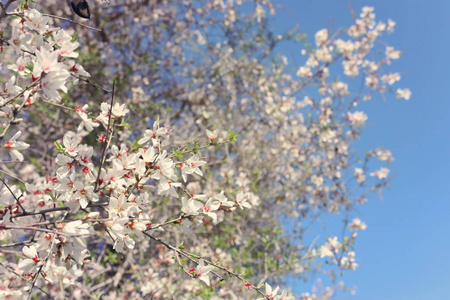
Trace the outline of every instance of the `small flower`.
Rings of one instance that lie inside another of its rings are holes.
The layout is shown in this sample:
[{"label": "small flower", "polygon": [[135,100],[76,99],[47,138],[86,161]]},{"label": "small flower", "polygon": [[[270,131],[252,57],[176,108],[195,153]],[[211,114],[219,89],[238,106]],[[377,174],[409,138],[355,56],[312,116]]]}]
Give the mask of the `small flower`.
[{"label": "small flower", "polygon": [[83,128],[90,132],[91,131],[96,127],[98,127],[100,124],[97,122],[96,122],[90,118],[88,116],[86,113],[79,111],[77,113],[81,119],[81,123],[79,125],[77,129],[78,132],[82,131]]},{"label": "small flower", "polygon": [[388,24],[387,29],[388,33],[392,33],[394,30],[394,28],[396,24],[396,22],[395,22],[390,19],[388,19]]},{"label": "small flower", "polygon": [[213,266],[205,265],[204,260],[200,258],[198,266],[195,268],[190,270],[190,272],[193,276],[197,277],[204,282],[209,286],[210,284],[210,279],[208,275],[207,274],[214,268]]},{"label": "small flower", "polygon": [[72,235],[87,235],[90,233],[88,227],[89,229],[89,224],[87,223],[82,223],[81,219],[76,221],[70,222],[64,225],[63,232]]},{"label": "small flower", "polygon": [[182,206],[181,211],[186,215],[197,215],[199,210],[203,207],[202,206],[201,202],[191,198],[187,200],[186,199],[184,196],[182,199]]},{"label": "small flower", "polygon": [[[266,281],[265,286],[265,295],[270,299],[275,299],[276,296],[280,288],[278,285],[274,290]],[[261,298],[259,299],[263,299],[265,298]]]},{"label": "small flower", "polygon": [[364,173],[363,169],[359,168],[355,168],[354,173],[355,174],[353,174],[357,181],[357,182],[361,183],[365,181],[366,179],[366,175]]},{"label": "small flower", "polygon": [[356,111],[352,113],[349,112],[347,115],[348,118],[354,127],[359,127],[363,126],[366,121],[368,117],[367,116],[364,112],[358,111]]},{"label": "small flower", "polygon": [[381,169],[374,172],[370,173],[370,176],[377,177],[379,179],[383,179],[387,178],[387,176],[389,173],[389,169],[385,168],[381,168]]},{"label": "small flower", "polygon": [[323,29],[319,31],[315,34],[315,40],[316,46],[321,47],[325,45],[328,39],[328,33],[327,29]]},{"label": "small flower", "polygon": [[350,229],[355,231],[358,230],[365,230],[367,227],[367,225],[358,218],[354,218],[352,222],[349,226]]},{"label": "small flower", "polygon": [[217,220],[217,214],[213,211],[217,211],[218,210],[220,206],[220,202],[211,198],[204,204],[203,208],[202,206],[203,214],[207,215],[213,219],[213,220]]},{"label": "small flower", "polygon": [[152,140],[152,142],[156,139],[157,139],[164,136],[165,135],[169,132],[169,129],[166,127],[160,127],[159,125],[159,121],[155,121],[153,125],[153,129],[151,130],[146,130],[143,137],[140,139],[138,143],[140,144],[144,144],[149,141]]},{"label": "small flower", "polygon": [[66,176],[70,171],[74,170],[75,161],[71,158],[67,156],[62,154],[58,154],[55,160],[57,165],[60,166],[57,170],[57,174],[62,177]]},{"label": "small flower", "polygon": [[7,81],[3,90],[1,91],[4,96],[15,95],[22,91],[23,89],[20,87],[16,85],[16,78],[15,76],[11,76],[11,78]]},{"label": "small flower", "polygon": [[8,65],[8,68],[16,72],[21,76],[25,76],[26,73],[30,71],[27,69],[27,65],[31,64],[30,63],[30,58],[28,57],[19,57],[15,63],[10,65]]},{"label": "small flower", "polygon": [[229,201],[226,197],[225,198],[224,191],[222,191],[214,197],[216,198],[214,199],[218,200],[221,206],[229,207],[233,207],[235,203],[233,201]]},{"label": "small flower", "polygon": [[240,192],[236,197],[236,205],[237,203],[242,210],[244,208],[242,207],[251,208],[251,204],[248,201],[248,195],[243,193],[244,192]]},{"label": "small flower", "polygon": [[312,75],[311,69],[310,67],[302,66],[298,69],[296,75],[303,78],[307,78],[312,77],[313,73]]},{"label": "small flower", "polygon": [[42,89],[45,95],[50,99],[56,100],[60,100],[61,96],[57,90],[60,90],[66,93],[68,92],[67,88],[65,84],[70,74],[67,70],[60,70],[58,71],[53,71],[48,74],[42,79],[41,84]]},{"label": "small flower", "polygon": [[[36,50],[36,60],[35,67],[37,67],[41,72],[48,73],[54,71],[59,71],[67,68],[66,67],[63,63],[58,62],[58,58],[60,54],[60,51],[58,50],[52,52],[45,49],[46,48],[42,46],[40,50]],[[39,74],[34,74],[37,75],[41,75]]]},{"label": "small flower", "polygon": [[408,89],[397,89],[396,94],[397,99],[401,99],[402,98],[406,100],[409,100],[412,94],[410,90]]},{"label": "small flower", "polygon": [[65,135],[63,139],[63,144],[65,148],[65,153],[73,157],[77,155],[77,154],[80,149],[79,145],[78,138],[77,136],[70,137],[69,135]]},{"label": "small flower", "polygon": [[15,141],[20,137],[22,131],[18,131],[3,147],[9,150],[11,156],[13,160],[17,160],[21,161],[25,160],[24,159],[23,155],[17,150],[22,150],[27,149],[30,145],[24,142]]},{"label": "small flower", "polygon": [[34,273],[37,269],[38,266],[42,265],[42,261],[41,260],[38,256],[36,248],[33,246],[27,247],[29,246],[24,246],[22,250],[23,254],[29,258],[20,261],[18,265],[18,267],[24,271],[26,273]]},{"label": "small flower", "polygon": [[102,143],[105,142],[106,142],[106,136],[102,134],[100,134],[97,139],[97,141]]},{"label": "small flower", "polygon": [[386,48],[385,54],[388,60],[389,59],[399,59],[401,55],[401,51],[393,49],[395,48],[388,46]]},{"label": "small flower", "polygon": [[217,137],[218,137],[219,131],[220,130],[216,129],[212,131],[211,131],[207,129],[206,128],[206,133],[211,142],[214,142]]},{"label": "small flower", "polygon": [[376,153],[377,157],[378,160],[383,161],[391,162],[394,161],[394,158],[391,152],[392,151],[387,150],[377,149],[375,153]]},{"label": "small flower", "polygon": [[178,195],[175,188],[178,187],[180,187],[182,185],[181,183],[173,182],[165,177],[162,177],[159,182],[158,189],[158,193],[159,195],[163,195],[165,196],[170,195],[175,198],[179,196]]},{"label": "small flower", "polygon": [[121,118],[125,116],[129,111],[126,107],[126,104],[124,104],[120,105],[119,103],[115,103],[112,109],[112,116],[117,119],[117,118]]},{"label": "small flower", "polygon": [[276,296],[275,299],[276,300],[295,300],[295,297],[293,296],[289,296],[287,295],[287,291],[283,290],[281,295]]},{"label": "small flower", "polygon": [[113,248],[114,249],[119,253],[122,253],[124,249],[124,245],[125,246],[129,249],[133,249],[135,245],[135,241],[130,237],[128,235],[120,234],[119,234],[116,239]]},{"label": "small flower", "polygon": [[199,175],[202,176],[203,174],[199,167],[205,165],[207,161],[200,160],[200,157],[197,155],[193,155],[195,156],[190,157],[186,162],[179,166],[182,174],[182,177],[185,182],[187,181],[187,176],[188,174],[192,174],[194,173]]}]

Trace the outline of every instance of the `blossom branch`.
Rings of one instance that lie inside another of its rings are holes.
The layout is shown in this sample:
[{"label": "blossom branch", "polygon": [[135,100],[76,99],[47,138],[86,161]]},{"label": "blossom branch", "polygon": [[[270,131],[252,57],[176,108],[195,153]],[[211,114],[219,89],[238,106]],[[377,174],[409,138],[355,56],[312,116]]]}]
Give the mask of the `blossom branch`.
[{"label": "blossom branch", "polygon": [[[201,258],[201,257],[181,250],[165,242],[159,238],[157,238],[151,235],[144,231],[143,233],[150,238],[155,241],[163,245],[181,255],[187,258],[193,262],[198,264],[197,260]],[[206,263],[226,272],[228,274],[239,279],[241,281],[247,286],[250,287],[266,299],[270,300],[270,298],[268,297],[256,287],[252,285],[248,284],[248,283],[243,277],[238,274],[210,261],[203,259],[205,263]],[[224,278],[215,272],[211,272],[215,275],[222,280],[224,280]]]},{"label": "blossom branch", "polygon": [[39,231],[47,233],[57,233],[57,234],[69,237],[84,237],[92,235],[90,234],[82,234],[74,235],[68,234],[61,232],[57,232],[54,230],[46,229],[37,227],[23,226],[16,226],[4,225],[0,225],[0,229],[7,229],[24,230],[28,230]]},{"label": "blossom branch", "polygon": [[[11,272],[23,280],[23,281],[29,283],[27,284],[31,284],[26,278],[14,271],[14,269],[6,266],[1,262],[0,261],[0,265],[7,270]],[[36,287],[37,289],[42,292],[48,297],[51,299],[55,300],[55,298],[53,297],[47,292],[41,288],[37,286]]]},{"label": "blossom branch", "polygon": [[112,139],[113,134],[113,130],[111,127],[115,124],[111,125],[111,119],[114,102],[115,81],[113,81],[113,86],[111,98],[111,102],[110,106],[108,119],[107,134],[106,142],[103,148],[102,154],[100,158],[100,163],[98,172],[94,188],[94,192],[97,192],[98,184],[102,168],[103,165],[106,158],[106,150],[107,150]]},{"label": "blossom branch", "polygon": [[13,192],[9,187],[2,176],[0,176],[0,182],[1,180],[3,184],[8,190],[14,198],[19,207],[22,209],[23,213],[26,213],[26,211],[25,209],[20,202],[20,198],[24,195],[22,193],[19,197],[18,199],[15,194]]},{"label": "blossom branch", "polygon": [[[17,120],[17,118],[20,112],[28,101],[28,99],[24,99],[24,100],[18,108],[16,109],[12,119],[10,120],[6,126],[3,131],[0,135],[0,140],[2,140],[5,136],[5,135],[13,123],[14,124]],[[17,98],[24,94],[27,90],[37,85],[38,84],[40,79],[38,80],[37,80],[32,84],[17,95],[13,98],[5,103],[4,105],[0,106],[1,107],[2,107],[13,101]]]},{"label": "blossom branch", "polygon": [[[44,215],[48,213],[51,213],[59,211],[68,211],[71,209],[68,207],[54,207],[56,208],[52,208],[38,211],[30,212],[26,212],[12,215],[11,218],[17,218],[25,216],[40,215]],[[86,206],[89,207],[103,207],[108,205],[108,203],[90,203]]]}]

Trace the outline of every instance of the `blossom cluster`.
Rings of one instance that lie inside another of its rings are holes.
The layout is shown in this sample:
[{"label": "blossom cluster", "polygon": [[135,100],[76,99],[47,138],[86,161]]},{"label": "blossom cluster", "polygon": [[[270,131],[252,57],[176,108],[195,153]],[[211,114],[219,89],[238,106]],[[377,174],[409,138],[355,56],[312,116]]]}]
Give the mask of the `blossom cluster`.
[{"label": "blossom cluster", "polygon": [[[23,257],[15,268],[33,283],[43,278],[50,283],[57,283],[61,275],[72,279],[64,284],[69,284],[81,276],[80,268],[89,259],[92,248],[89,240],[97,235],[93,225],[100,224],[108,235],[113,249],[121,254],[125,248],[133,249],[137,240],[143,239],[145,232],[162,230],[168,223],[152,224],[158,217],[153,210],[155,200],[148,191],[156,190],[158,196],[178,199],[180,190],[189,198],[182,197],[178,210],[178,223],[182,223],[184,231],[191,233],[190,225],[195,220],[201,224],[205,216],[217,221],[217,210],[233,211],[236,207],[251,208],[247,195],[242,192],[236,196],[236,201],[229,201],[223,191],[211,197],[189,193],[178,179],[188,182],[188,176],[202,176],[201,167],[206,164],[199,154],[191,155],[188,159],[176,161],[174,153],[169,153],[169,130],[155,122],[152,129],[145,130],[141,139],[137,140],[139,147],[133,151],[123,144],[119,148],[113,144],[107,155],[101,156],[102,164],[99,170],[94,164],[95,154],[94,147],[83,143],[83,139],[102,124],[111,140],[115,126],[119,125],[129,111],[125,105],[102,103],[100,115],[93,117],[87,105],[75,108],[75,112],[81,121],[76,130],[65,133],[61,141],[56,141],[55,173],[43,177],[32,175],[32,183],[25,182],[25,191],[3,179],[1,201],[2,231],[1,240],[16,242],[32,235],[33,242],[22,247]],[[10,129],[19,124],[17,116],[29,109],[37,102],[62,103],[61,92],[67,93],[69,83],[78,84],[80,79],[91,77],[74,59],[80,55],[75,50],[80,46],[66,30],[52,26],[48,16],[44,16],[36,10],[24,7],[8,14],[15,17],[10,23],[11,35],[7,43],[13,51],[5,54],[18,59],[7,67],[14,73],[8,81],[0,97],[4,129],[2,139]],[[3,145],[14,161],[25,161],[22,152],[31,145],[18,140],[22,133],[18,131]],[[194,274],[209,285],[208,273],[213,267],[207,266],[200,260]],[[4,295],[10,297],[21,297],[24,290],[11,282]],[[209,140],[213,141],[218,131],[207,131]],[[178,153],[178,158],[187,155],[191,150]],[[42,217],[50,217],[51,223],[42,222]],[[104,135],[98,142],[107,143]],[[83,219],[75,219],[81,212]],[[49,224],[55,225],[52,229],[47,228]],[[68,221],[66,215],[72,216]]]},{"label": "blossom cluster", "polygon": [[[68,296],[77,299],[95,295],[108,299],[151,297],[157,299],[216,299],[249,297],[274,300],[293,299],[288,290],[280,291],[278,284],[287,275],[307,280],[307,273],[328,262],[331,267],[323,272],[334,278],[334,270],[354,270],[358,265],[354,250],[358,230],[364,230],[367,225],[358,218],[348,219],[343,238],[331,237],[311,245],[303,239],[308,221],[324,213],[351,212],[355,206],[365,202],[368,194],[387,185],[392,152],[382,148],[371,149],[362,160],[351,149],[353,141],[360,137],[368,117],[362,106],[375,92],[391,94],[409,100],[410,90],[390,88],[400,79],[399,73],[385,73],[383,67],[398,59],[401,53],[388,45],[380,59],[373,55],[378,37],[393,31],[395,22],[375,22],[373,8],[366,7],[346,32],[348,38],[321,29],[314,37],[315,45],[300,52],[307,57],[294,76],[289,70],[289,60],[284,56],[267,61],[276,45],[297,35],[274,36],[265,30],[266,19],[275,11],[270,1],[233,1],[211,0],[201,5],[196,1],[124,0],[120,8],[105,6],[103,16],[115,21],[97,24],[102,30],[78,23],[63,24],[69,9],[51,1],[42,6],[52,14],[42,14],[23,1],[11,11],[4,5],[0,17],[7,21],[2,31],[3,74],[9,76],[0,95],[0,157],[5,175],[0,182],[0,250],[2,262],[0,297],[19,299],[33,293],[50,297]],[[347,77],[363,76],[367,91],[355,95],[350,84],[333,77],[332,64],[339,64]],[[326,287],[320,296],[304,292],[302,299],[328,299],[340,285]],[[253,10],[246,16],[239,7],[251,3]],[[97,4],[90,3],[93,16],[98,10]],[[295,226],[284,226],[291,220]]]}]

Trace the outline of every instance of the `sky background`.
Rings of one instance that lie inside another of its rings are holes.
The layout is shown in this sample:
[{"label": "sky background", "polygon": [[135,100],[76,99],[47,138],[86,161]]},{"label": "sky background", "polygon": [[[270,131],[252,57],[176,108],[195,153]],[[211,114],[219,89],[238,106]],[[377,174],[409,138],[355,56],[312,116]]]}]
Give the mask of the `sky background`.
[{"label": "sky background", "polygon": [[[402,52],[402,57],[393,63],[393,70],[401,72],[402,78],[395,88],[411,88],[412,96],[410,101],[397,100],[392,96],[386,98],[376,97],[358,107],[367,113],[369,118],[361,140],[357,143],[357,148],[363,151],[380,145],[392,151],[396,161],[390,165],[391,174],[396,176],[391,183],[391,188],[385,190],[382,200],[374,194],[365,205],[360,206],[356,216],[361,218],[369,227],[360,233],[357,240],[356,251],[358,262],[361,266],[355,271],[347,271],[343,279],[348,286],[357,285],[356,296],[339,292],[335,299],[389,300],[450,299],[450,204],[449,200],[450,178],[450,111],[449,92],[450,62],[448,53],[450,48],[450,2],[433,0],[380,0],[374,1],[354,0],[350,2],[358,14],[363,6],[371,6],[375,8],[376,19],[386,21],[390,18],[397,23],[394,34],[380,38]],[[273,4],[281,4],[288,12],[278,9],[275,23],[276,29],[283,30],[298,24],[301,31],[307,33],[310,41],[319,29],[347,27],[353,23],[347,0],[273,0]],[[293,291],[302,292],[299,285],[293,285]]]}]

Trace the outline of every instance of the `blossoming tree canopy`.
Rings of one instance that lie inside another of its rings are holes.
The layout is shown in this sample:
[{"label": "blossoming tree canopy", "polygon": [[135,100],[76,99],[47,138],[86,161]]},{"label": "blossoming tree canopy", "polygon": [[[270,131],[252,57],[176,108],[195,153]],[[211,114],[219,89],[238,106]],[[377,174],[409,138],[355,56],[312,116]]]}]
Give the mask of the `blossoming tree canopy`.
[{"label": "blossoming tree canopy", "polygon": [[[395,21],[376,21],[373,7],[365,7],[348,29],[330,33],[327,29],[319,30],[308,44],[308,38],[292,29],[281,35],[274,35],[269,26],[275,8],[268,0],[205,1],[127,0],[116,3],[101,1],[74,1],[63,8],[58,1],[22,1],[2,1],[0,17],[2,24],[1,32],[0,157],[0,298],[17,299],[31,298],[174,299],[219,299],[250,298],[285,300],[295,298],[282,281],[288,277],[304,279],[319,271],[329,284],[314,292],[304,291],[300,299],[326,299],[344,287],[339,274],[359,267],[355,252],[357,232],[365,229],[367,224],[353,215],[354,208],[364,202],[370,193],[381,190],[390,182],[388,164],[394,160],[390,150],[378,148],[361,155],[353,150],[353,140],[360,138],[369,114],[363,111],[360,103],[388,94],[408,100],[411,96],[409,89],[395,87],[400,78],[399,73],[386,72],[384,67],[400,57],[400,51],[377,40],[394,31]],[[320,239],[308,232],[308,225],[323,214],[341,214],[345,225],[335,235]],[[305,62],[297,67],[274,49],[282,43],[294,43]],[[77,19],[70,9],[87,20]],[[358,77],[363,85],[352,86]]]}]

